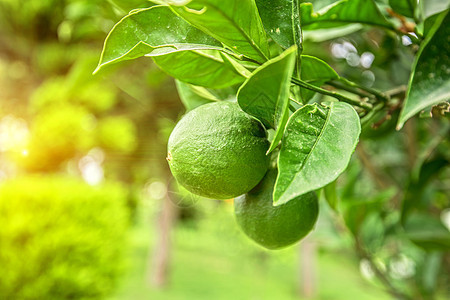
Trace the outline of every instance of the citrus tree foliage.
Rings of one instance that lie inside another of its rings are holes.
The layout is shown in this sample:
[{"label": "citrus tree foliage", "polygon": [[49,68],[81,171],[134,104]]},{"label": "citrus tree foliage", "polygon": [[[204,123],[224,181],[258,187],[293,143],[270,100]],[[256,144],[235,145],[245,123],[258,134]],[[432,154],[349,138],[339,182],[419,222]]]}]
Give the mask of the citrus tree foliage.
[{"label": "citrus tree foliage", "polygon": [[[302,2],[295,0],[231,0],[226,2],[214,0],[157,0],[147,8],[133,10],[115,25],[107,37],[96,73],[114,63],[144,56],[151,57],[160,68],[175,78],[180,98],[188,110],[207,103],[226,100],[237,101],[242,110],[260,121],[270,133],[271,145],[267,152],[273,156],[278,170],[272,196],[273,206],[284,205],[306,193],[322,191],[330,205],[344,220],[354,238],[356,249],[362,258],[367,259],[371,267],[391,294],[401,298],[415,298],[414,293],[430,298],[439,282],[440,268],[438,262],[446,260],[442,250],[449,248],[450,235],[438,216],[449,204],[443,200],[437,204],[440,192],[435,189],[431,200],[415,201],[415,197],[429,198],[431,181],[448,171],[449,156],[440,150],[448,132],[448,122],[437,120],[435,134],[423,134],[426,147],[420,154],[406,149],[398,156],[409,155],[414,162],[412,166],[402,166],[408,186],[390,189],[372,163],[361,145],[360,163],[349,164],[357,145],[381,136],[386,137],[416,123],[420,113],[443,116],[448,109],[450,82],[448,27],[450,20],[448,1],[390,1],[354,0]],[[411,256],[422,275],[414,279],[419,288],[409,291],[373,259],[389,242],[391,235],[404,244],[412,242],[417,248]],[[332,60],[321,54],[319,44],[310,51],[306,37],[330,45],[336,57],[345,58],[349,66],[371,65],[375,58],[379,61],[375,85],[373,72],[363,73],[371,82],[359,77],[350,68],[333,68]],[[386,54],[380,58],[365,52],[360,58],[356,49],[344,36],[351,34],[356,40],[371,35],[390,38],[391,44],[383,44],[381,39],[371,38],[380,50],[408,47],[403,57]],[[358,201],[351,187],[358,185],[361,169],[371,174],[377,187],[382,187],[369,199]],[[395,213],[383,214],[388,201],[392,201]],[[378,80],[389,73],[393,73],[393,80]],[[403,64],[409,59],[407,70],[398,67],[400,60]],[[400,81],[404,73],[410,78],[409,83]],[[407,232],[400,239],[398,230]],[[387,174],[397,171],[384,168]],[[430,268],[429,261],[436,263]],[[346,181],[340,185],[339,178]]]}]

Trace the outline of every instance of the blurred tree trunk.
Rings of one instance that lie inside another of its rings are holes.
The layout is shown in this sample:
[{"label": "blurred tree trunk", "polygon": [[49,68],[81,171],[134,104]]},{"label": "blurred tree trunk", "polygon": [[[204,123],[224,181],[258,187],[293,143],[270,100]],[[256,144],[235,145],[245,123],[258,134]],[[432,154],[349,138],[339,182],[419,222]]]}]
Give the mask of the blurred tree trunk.
[{"label": "blurred tree trunk", "polygon": [[300,297],[309,299],[314,297],[316,294],[316,245],[314,241],[309,237],[304,239],[304,240],[300,242],[300,246],[299,250],[300,258],[299,260],[300,264],[299,268],[300,272],[300,277],[299,287]]},{"label": "blurred tree trunk", "polygon": [[163,199],[162,204],[162,209],[159,215],[157,223],[157,241],[153,250],[153,255],[149,262],[147,275],[148,274],[148,282],[155,287],[162,287],[167,284],[170,265],[171,251],[171,232],[176,220],[178,209],[172,202],[167,192],[166,195]]}]

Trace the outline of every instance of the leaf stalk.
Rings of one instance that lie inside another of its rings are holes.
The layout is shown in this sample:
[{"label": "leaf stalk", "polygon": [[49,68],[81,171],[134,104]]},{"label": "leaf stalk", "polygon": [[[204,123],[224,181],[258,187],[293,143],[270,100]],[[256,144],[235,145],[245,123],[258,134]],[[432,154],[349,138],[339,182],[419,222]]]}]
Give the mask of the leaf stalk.
[{"label": "leaf stalk", "polygon": [[318,87],[317,87],[302,80],[297,79],[292,77],[291,82],[299,86],[319,93],[333,97],[337,99],[342,102],[345,102],[349,104],[363,108],[367,110],[370,110],[374,107],[369,103],[365,103],[345,96],[341,94]]},{"label": "leaf stalk", "polygon": [[389,101],[389,97],[378,91],[369,87],[368,87],[358,84],[343,77],[339,77],[339,79],[338,80],[344,84],[354,88],[359,89],[371,95],[373,95],[378,99],[383,102],[387,102]]}]

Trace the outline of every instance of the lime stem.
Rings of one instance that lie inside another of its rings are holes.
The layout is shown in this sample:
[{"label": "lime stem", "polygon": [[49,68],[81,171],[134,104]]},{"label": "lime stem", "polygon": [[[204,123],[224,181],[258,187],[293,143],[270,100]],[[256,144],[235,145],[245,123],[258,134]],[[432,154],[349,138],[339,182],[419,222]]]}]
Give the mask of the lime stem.
[{"label": "lime stem", "polygon": [[359,89],[365,92],[375,96],[378,99],[383,102],[388,102],[389,98],[389,97],[378,91],[369,87],[364,86],[351,81],[343,77],[341,77],[337,80],[348,86]]},{"label": "lime stem", "polygon": [[363,108],[367,110],[371,110],[373,107],[371,104],[362,102],[345,96],[341,94],[331,91],[329,91],[319,87],[317,87],[304,81],[295,78],[291,78],[291,82],[299,86],[319,93],[333,97],[343,102],[349,103],[349,104]]},{"label": "lime stem", "polygon": [[371,95],[363,91],[361,91],[351,86],[349,86],[341,82],[342,81],[332,80],[334,81],[329,81],[325,83],[338,89],[340,89],[345,90],[349,92],[359,96],[363,98],[368,97],[372,96]]}]

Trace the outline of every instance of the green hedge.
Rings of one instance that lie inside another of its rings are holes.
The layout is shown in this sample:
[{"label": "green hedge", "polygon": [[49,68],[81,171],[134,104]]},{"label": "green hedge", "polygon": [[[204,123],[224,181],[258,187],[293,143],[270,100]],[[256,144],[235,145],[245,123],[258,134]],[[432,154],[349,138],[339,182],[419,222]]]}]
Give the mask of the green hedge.
[{"label": "green hedge", "polygon": [[0,299],[101,299],[112,292],[123,269],[122,253],[125,245],[125,236],[128,220],[126,205],[126,191],[118,185],[109,184],[98,187],[92,187],[76,179],[49,177],[29,177],[0,182]]}]

